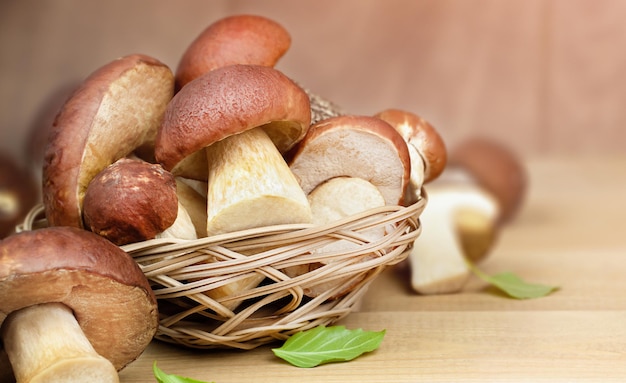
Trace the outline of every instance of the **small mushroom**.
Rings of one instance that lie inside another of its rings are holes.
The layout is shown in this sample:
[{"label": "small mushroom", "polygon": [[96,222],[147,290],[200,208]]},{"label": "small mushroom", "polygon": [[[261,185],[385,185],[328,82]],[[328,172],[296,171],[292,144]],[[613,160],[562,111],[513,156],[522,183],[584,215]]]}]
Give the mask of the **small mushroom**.
[{"label": "small mushroom", "polygon": [[84,194],[91,179],[107,166],[143,146],[152,146],[165,108],[172,96],[174,88],[174,79],[171,70],[158,60],[144,55],[129,55],[110,62],[92,73],[74,92],[61,109],[51,129],[45,150],[43,170],[43,200],[47,219],[50,226],[70,226],[83,228],[82,207]]},{"label": "small mushroom", "polygon": [[375,116],[384,120],[394,127],[402,136],[408,145],[411,159],[411,181],[407,190],[406,203],[411,204],[417,201],[421,194],[421,189],[423,185],[436,179],[443,171],[447,162],[447,153],[445,144],[441,136],[435,128],[427,121],[421,117],[415,114],[404,110],[396,109],[388,109],[376,114]]},{"label": "small mushroom", "polygon": [[123,245],[155,238],[171,237],[183,239],[197,239],[196,230],[186,209],[178,200],[177,191],[177,184],[174,176],[156,164],[151,164],[139,159],[123,158],[110,165],[93,178],[86,191],[84,201],[84,213],[85,227],[119,245]]},{"label": "small mushroom", "polygon": [[425,186],[428,197],[428,203],[420,218],[423,227],[420,237],[416,240],[409,258],[412,272],[412,285],[416,292],[426,294],[449,293],[458,292],[464,285],[470,274],[466,259],[477,262],[485,257],[496,242],[503,224],[510,221],[521,205],[526,183],[525,171],[519,159],[509,150],[502,145],[487,139],[471,139],[462,143],[451,152],[449,165],[437,180]]},{"label": "small mushroom", "polygon": [[329,118],[311,126],[306,136],[289,155],[290,169],[298,179],[302,188],[307,195],[320,184],[334,177],[345,176],[363,178],[377,187],[383,196],[386,204],[403,204],[405,192],[409,184],[411,167],[409,150],[401,135],[388,123],[376,117],[347,115]]},{"label": "small mushroom", "polygon": [[107,240],[85,230],[69,227],[51,227],[13,235],[0,242],[0,320],[2,335],[2,344],[9,358],[17,382],[119,382],[117,372],[137,358],[149,344],[157,330],[158,316],[156,300],[147,280],[139,267],[129,255]]},{"label": "small mushroom", "polygon": [[194,79],[212,70],[222,67],[237,64],[260,65],[273,67],[289,48],[291,44],[291,38],[287,30],[278,23],[265,17],[254,15],[233,15],[216,21],[203,30],[189,46],[183,54],[176,70],[176,85],[178,90]]},{"label": "small mushroom", "polygon": [[35,176],[29,171],[30,167],[22,166],[14,157],[0,153],[0,239],[5,237],[15,232],[16,227],[26,216],[31,208],[36,205],[38,196],[38,186],[35,180]]}]

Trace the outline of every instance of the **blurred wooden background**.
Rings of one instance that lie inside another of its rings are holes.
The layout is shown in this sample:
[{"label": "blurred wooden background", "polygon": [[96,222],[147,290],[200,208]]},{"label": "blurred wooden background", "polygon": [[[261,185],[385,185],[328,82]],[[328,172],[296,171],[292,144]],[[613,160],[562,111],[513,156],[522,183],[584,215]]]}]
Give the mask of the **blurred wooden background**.
[{"label": "blurred wooden background", "polygon": [[228,14],[253,13],[267,16],[283,24],[292,33],[292,47],[277,67],[299,82],[357,114],[372,114],[389,107],[405,108],[423,116],[437,127],[449,144],[470,135],[491,135],[526,155],[600,155],[624,153],[626,141],[626,0],[314,0],[310,1],[196,0],[177,1],[135,0],[78,1],[0,0],[0,149],[22,157],[34,119],[52,93],[66,84],[82,79],[99,66],[119,56],[131,53],[151,54],[175,69],[181,54],[194,37],[210,23]]}]

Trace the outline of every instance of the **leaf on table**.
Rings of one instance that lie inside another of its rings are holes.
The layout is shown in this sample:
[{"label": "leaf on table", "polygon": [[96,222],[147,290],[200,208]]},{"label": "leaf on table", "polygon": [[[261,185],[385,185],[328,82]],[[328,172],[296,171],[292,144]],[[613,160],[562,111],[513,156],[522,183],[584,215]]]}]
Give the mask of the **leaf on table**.
[{"label": "leaf on table", "polygon": [[468,261],[471,270],[481,279],[499,289],[512,298],[521,299],[530,299],[543,297],[559,289],[558,287],[532,283],[527,282],[523,280],[515,274],[510,272],[505,272],[490,276],[480,270],[474,265]]},{"label": "leaf on table", "polygon": [[153,372],[156,379],[158,383],[208,383],[201,381],[176,375],[167,374],[157,367],[156,360],[153,365]]},{"label": "leaf on table", "polygon": [[314,367],[325,363],[349,361],[365,353],[370,352],[378,348],[385,334],[385,330],[377,332],[360,330],[349,330],[342,326],[319,326],[312,329],[294,334],[279,348],[272,349],[275,355],[295,366],[305,368]]}]

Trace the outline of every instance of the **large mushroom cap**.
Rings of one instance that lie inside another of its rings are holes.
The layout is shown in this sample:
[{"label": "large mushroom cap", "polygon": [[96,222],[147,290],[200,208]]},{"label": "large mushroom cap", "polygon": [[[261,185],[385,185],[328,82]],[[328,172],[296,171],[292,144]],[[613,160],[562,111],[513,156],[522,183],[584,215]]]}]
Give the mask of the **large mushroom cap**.
[{"label": "large mushroom cap", "polygon": [[44,156],[43,179],[43,200],[46,210],[46,216],[51,226],[67,226],[82,227],[82,203],[85,191],[92,178],[108,165],[145,145],[153,145],[165,107],[173,95],[174,81],[172,72],[166,65],[151,57],[136,54],[120,58],[106,64],[90,75],[75,91],[61,109],[51,129]]},{"label": "large mushroom cap", "polygon": [[372,183],[379,189],[387,204],[402,204],[410,178],[410,157],[407,145],[401,135],[388,123],[376,117],[347,115],[327,119],[311,126],[307,134],[290,155],[289,165],[292,171],[297,177],[304,192],[308,194],[323,182],[335,177],[344,176],[362,178]]},{"label": "large mushroom cap", "polygon": [[291,45],[291,39],[289,33],[281,25],[274,21],[261,16],[253,15],[234,15],[219,20],[206,28],[190,45],[184,53],[179,63],[176,73],[176,85],[179,90],[189,82],[209,71],[225,66],[236,64],[248,64],[270,66],[274,66]]},{"label": "large mushroom cap", "polygon": [[227,137],[261,126],[281,152],[287,151],[305,135],[309,126],[311,117],[309,97],[301,88],[281,72],[270,67],[255,65],[232,65],[213,70],[190,82],[173,97],[166,110],[163,121],[156,140],[155,154],[157,161],[170,171],[185,158],[214,143]]},{"label": "large mushroom cap", "polygon": [[152,340],[158,325],[158,314],[156,300],[147,280],[135,261],[125,252],[105,239],[85,230],[67,227],[53,227],[13,235],[0,242],[0,325],[10,313],[29,306],[52,302],[62,303],[71,308],[85,335],[99,354],[108,359],[119,370],[138,357]]},{"label": "large mushroom cap", "polygon": [[500,223],[506,223],[513,219],[519,211],[525,196],[527,185],[527,177],[526,170],[520,158],[512,151],[504,145],[491,139],[480,137],[476,137],[462,142],[451,150],[449,163],[452,168],[456,167],[466,170],[478,183],[495,196],[501,207]]}]

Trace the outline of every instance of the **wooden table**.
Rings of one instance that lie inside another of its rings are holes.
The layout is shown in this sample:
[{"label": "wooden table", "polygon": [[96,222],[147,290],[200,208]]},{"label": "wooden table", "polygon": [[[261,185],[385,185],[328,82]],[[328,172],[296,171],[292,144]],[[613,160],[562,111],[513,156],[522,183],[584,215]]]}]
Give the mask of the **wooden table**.
[{"label": "wooden table", "polygon": [[369,290],[359,310],[340,322],[349,328],[386,329],[386,336],[380,348],[351,362],[325,365],[311,369],[295,368],[274,357],[269,345],[250,351],[192,351],[155,341],[139,359],[120,373],[122,382],[155,382],[150,369],[154,361],[166,372],[215,383],[242,382],[500,382],[626,382],[626,241],[624,232],[626,212],[626,156],[616,158],[541,158],[528,161],[531,185],[524,210],[516,221],[506,228],[491,256],[480,267],[487,272],[513,271],[528,281],[559,285],[561,290],[545,298],[522,301],[510,299],[496,293],[475,277],[461,294],[436,296],[419,296],[411,293],[396,271],[388,270]]}]

